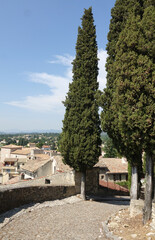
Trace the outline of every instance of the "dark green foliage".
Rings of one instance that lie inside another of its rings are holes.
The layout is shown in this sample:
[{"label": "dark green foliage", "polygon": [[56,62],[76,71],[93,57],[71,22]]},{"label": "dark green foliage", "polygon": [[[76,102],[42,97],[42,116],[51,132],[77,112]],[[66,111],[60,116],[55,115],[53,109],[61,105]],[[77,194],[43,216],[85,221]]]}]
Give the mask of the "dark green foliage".
[{"label": "dark green foliage", "polygon": [[116,47],[116,56],[114,66],[116,70],[115,89],[113,106],[116,108],[118,113],[117,122],[121,136],[127,146],[131,145],[140,150],[142,146],[147,152],[152,152],[155,145],[155,126],[154,122],[155,112],[155,80],[154,76],[155,66],[153,60],[155,29],[155,8],[151,6],[144,9],[144,15],[137,15],[133,12],[130,16],[126,24],[119,37]]},{"label": "dark green foliage", "polygon": [[113,158],[118,157],[119,154],[118,153],[116,149],[113,144],[112,139],[108,138],[107,139],[104,144],[103,150],[105,153],[104,157],[107,158]]},{"label": "dark green foliage", "polygon": [[133,153],[133,144],[127,146],[123,140],[119,129],[118,120],[119,115],[117,106],[115,102],[115,96],[114,94],[116,90],[116,77],[117,71],[115,63],[117,54],[116,49],[117,43],[121,32],[124,28],[129,15],[133,10],[133,6],[135,12],[141,14],[142,10],[141,9],[141,2],[134,0],[117,0],[114,7],[111,12],[112,17],[110,25],[110,29],[108,35],[108,39],[107,50],[108,56],[106,65],[107,75],[107,86],[104,90],[103,99],[102,103],[103,111],[101,115],[102,121],[102,129],[108,133],[109,137],[113,139],[113,142],[115,146],[120,153],[128,158],[128,160],[133,158],[133,154],[136,159],[141,158],[141,149]]},{"label": "dark green foliage", "polygon": [[153,59],[154,53],[154,33],[155,13],[153,5],[152,6],[153,1],[149,1],[138,0],[132,1],[122,0],[124,1],[118,0],[112,12],[112,18],[110,26],[110,30],[108,36],[108,41],[107,50],[109,55],[106,66],[107,72],[107,87],[104,92],[103,99],[102,126],[103,130],[107,132],[112,139],[118,151],[125,155],[130,162],[135,165],[139,164],[141,161],[142,148],[148,151],[152,151],[155,144],[154,140],[155,136],[154,115],[155,117],[155,98],[154,65]]},{"label": "dark green foliage", "polygon": [[36,144],[36,148],[37,147],[41,149],[43,145],[43,142],[39,142]]},{"label": "dark green foliage", "polygon": [[51,150],[56,150],[56,145],[54,140],[52,143],[51,141]]},{"label": "dark green foliage", "polygon": [[20,146],[26,146],[28,144],[28,140],[23,138],[20,138],[18,144]]},{"label": "dark green foliage", "polygon": [[117,182],[117,184],[125,188],[129,189],[129,185],[128,181],[120,181],[122,182]]},{"label": "dark green foliage", "polygon": [[92,10],[90,7],[87,11],[86,9],[82,18],[82,27],[79,27],[76,48],[76,56],[73,62],[73,82],[69,86],[69,91],[66,98],[64,104],[66,108],[66,111],[63,123],[63,129],[61,137],[61,152],[65,163],[72,167],[77,171],[84,171],[88,168],[92,168],[94,164],[96,164],[100,155],[101,150],[100,149],[101,142],[100,137],[101,130],[100,129],[100,122],[98,112],[98,105],[95,96],[97,92],[98,88],[97,76],[98,74],[98,64],[97,51],[96,32],[93,17]]}]

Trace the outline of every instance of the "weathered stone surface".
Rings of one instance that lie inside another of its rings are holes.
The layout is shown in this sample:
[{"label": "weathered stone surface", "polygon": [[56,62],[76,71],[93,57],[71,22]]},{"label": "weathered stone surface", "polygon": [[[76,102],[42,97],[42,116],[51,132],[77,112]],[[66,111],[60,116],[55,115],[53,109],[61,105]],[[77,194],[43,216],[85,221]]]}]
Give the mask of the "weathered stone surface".
[{"label": "weathered stone surface", "polygon": [[150,232],[145,235],[147,236],[154,236],[155,238],[155,233],[151,232]]},{"label": "weathered stone surface", "polygon": [[137,238],[137,234],[131,234],[131,238]]},{"label": "weathered stone surface", "polygon": [[32,203],[54,200],[72,196],[76,194],[75,186],[31,186],[27,187],[23,187],[8,189],[0,189],[0,213],[5,212],[8,210],[18,207],[25,204]]},{"label": "weathered stone surface", "polygon": [[151,226],[155,231],[155,203],[152,203],[152,219]]},{"label": "weathered stone surface", "polygon": [[142,214],[143,213],[144,201],[140,199],[138,200],[133,199],[131,200],[130,201],[130,216],[133,217],[139,214]]},{"label": "weathered stone surface", "polygon": [[108,225],[108,227],[113,228],[117,228],[118,226],[119,225],[115,222],[110,222]]}]

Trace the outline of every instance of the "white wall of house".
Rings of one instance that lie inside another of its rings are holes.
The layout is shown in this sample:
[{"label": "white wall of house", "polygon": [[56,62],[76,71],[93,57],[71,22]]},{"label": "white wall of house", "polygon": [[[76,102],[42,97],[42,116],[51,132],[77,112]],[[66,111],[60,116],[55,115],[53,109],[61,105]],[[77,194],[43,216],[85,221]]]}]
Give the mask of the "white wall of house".
[{"label": "white wall of house", "polygon": [[0,173],[0,184],[4,184],[8,182],[9,178],[9,174],[5,172],[6,173]]},{"label": "white wall of house", "polygon": [[28,156],[28,154],[24,154],[26,155],[22,154],[23,155],[17,154],[11,153],[10,156],[12,158],[27,158]]},{"label": "white wall of house", "polygon": [[[1,151],[1,157],[0,162],[3,162],[4,163],[5,158],[11,158],[12,156],[12,154],[11,153],[16,150],[17,150],[17,148],[3,148],[2,146]],[[21,148],[20,145],[18,149],[22,149]],[[14,156],[15,157],[16,157],[15,153]]]},{"label": "white wall of house", "polygon": [[3,148],[2,146],[1,151],[1,158],[0,162],[4,163],[5,158],[10,158],[11,149]]},{"label": "white wall of house", "polygon": [[52,160],[52,174],[55,174],[56,170],[57,163],[55,159],[53,157]]},{"label": "white wall of house", "polygon": [[51,160],[49,161],[41,167],[36,171],[36,176],[39,177],[45,176],[52,175],[52,161]]}]

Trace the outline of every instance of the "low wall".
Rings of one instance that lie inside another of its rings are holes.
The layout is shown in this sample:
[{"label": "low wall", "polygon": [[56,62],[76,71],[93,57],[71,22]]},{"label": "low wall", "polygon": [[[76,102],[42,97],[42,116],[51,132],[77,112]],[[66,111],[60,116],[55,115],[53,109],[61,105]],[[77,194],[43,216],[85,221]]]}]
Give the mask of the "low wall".
[{"label": "low wall", "polygon": [[0,213],[5,212],[9,210],[20,206],[25,204],[32,203],[54,200],[72,196],[76,194],[75,186],[27,186],[29,187],[24,187],[7,189],[3,188],[0,189]]}]

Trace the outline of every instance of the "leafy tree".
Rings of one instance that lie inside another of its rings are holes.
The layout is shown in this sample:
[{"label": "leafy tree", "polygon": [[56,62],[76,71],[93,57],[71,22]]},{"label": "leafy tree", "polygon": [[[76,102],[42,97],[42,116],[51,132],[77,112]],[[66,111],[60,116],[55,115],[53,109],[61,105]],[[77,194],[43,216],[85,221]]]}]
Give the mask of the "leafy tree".
[{"label": "leafy tree", "polygon": [[55,141],[52,141],[51,144],[51,150],[56,150],[56,146]]},{"label": "leafy tree", "polygon": [[105,153],[104,157],[107,158],[113,158],[118,157],[118,153],[116,148],[115,148],[113,144],[112,139],[108,138],[107,137],[107,141],[106,139],[103,149],[103,150]]},{"label": "leafy tree", "polygon": [[98,106],[96,100],[95,95],[98,89],[98,84],[97,80],[98,70],[97,45],[96,38],[96,30],[94,25],[94,21],[92,11],[92,7],[87,10],[85,8],[84,14],[82,18],[82,27],[78,27],[78,34],[76,48],[76,56],[73,62],[73,82],[69,86],[69,91],[66,98],[64,104],[66,108],[66,112],[64,118],[63,125],[63,129],[61,137],[61,152],[65,163],[72,167],[77,171],[82,172],[81,185],[81,195],[85,200],[85,180],[86,170],[91,168],[98,162],[98,158],[101,153],[100,144],[101,146],[100,132],[101,134],[100,126],[100,122],[98,112]]},{"label": "leafy tree", "polygon": [[36,148],[37,147],[41,149],[43,145],[43,142],[39,142],[36,144]]}]

